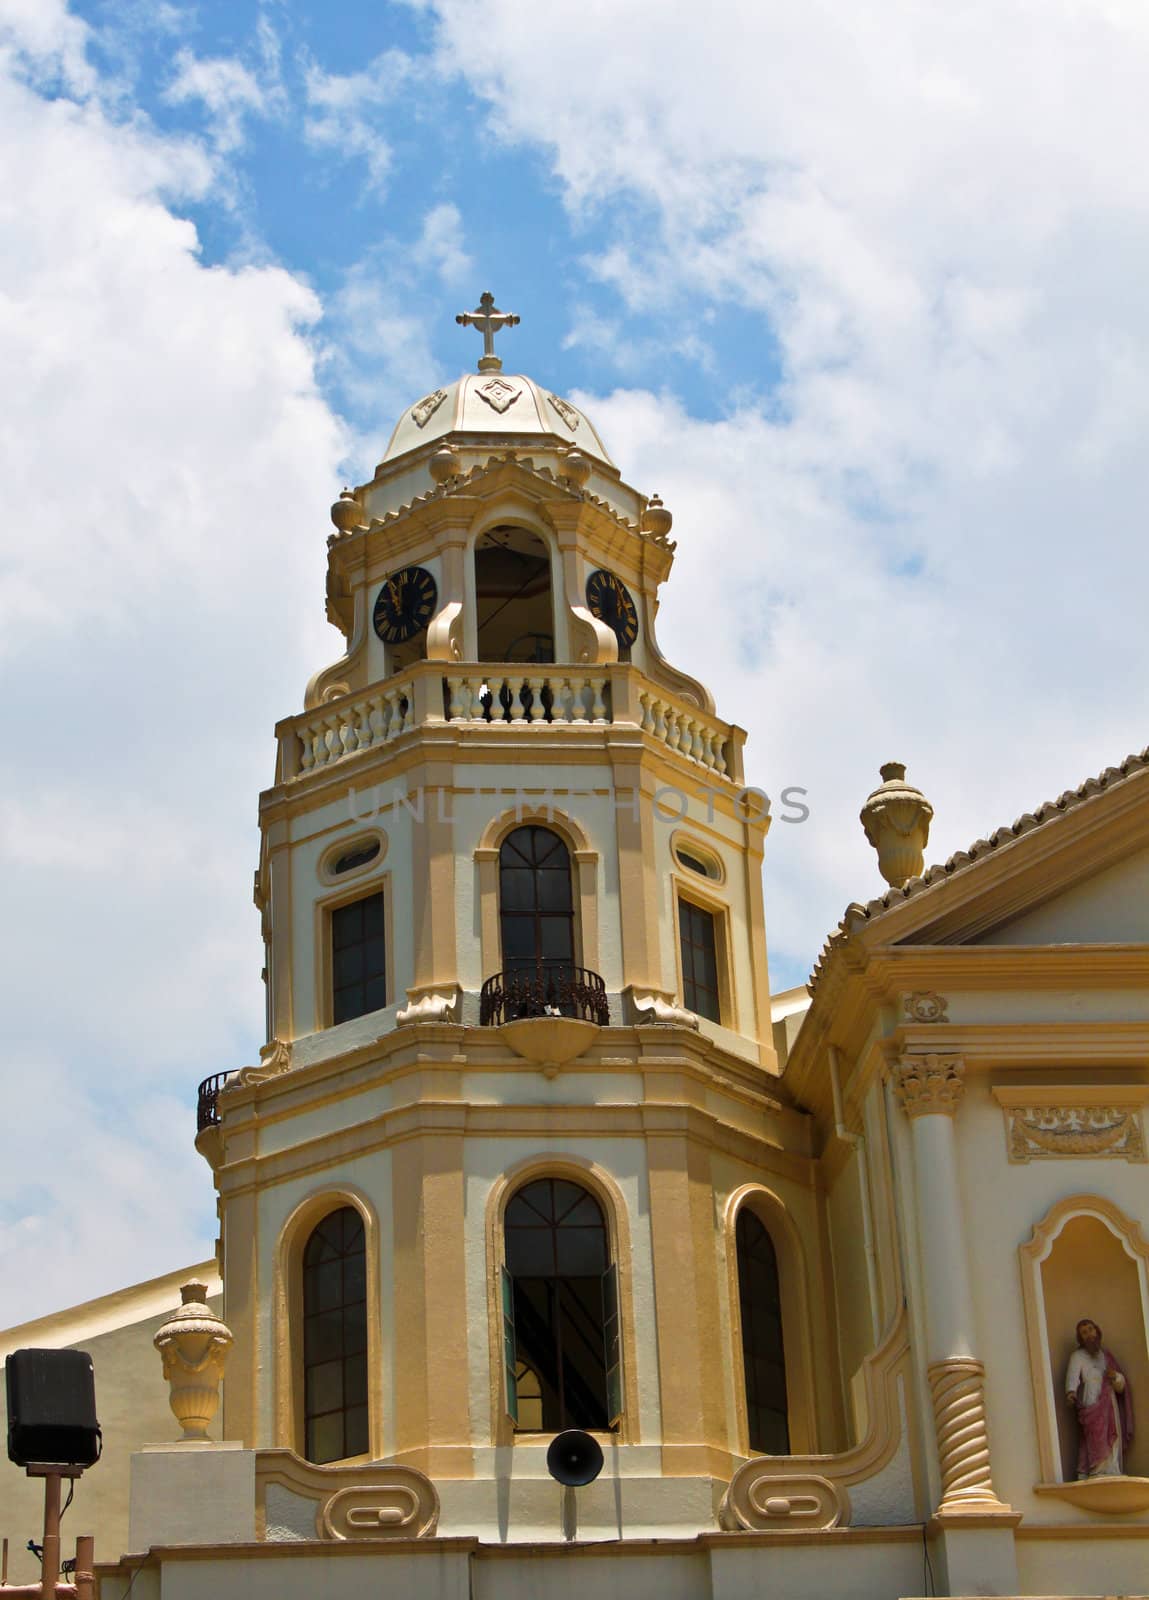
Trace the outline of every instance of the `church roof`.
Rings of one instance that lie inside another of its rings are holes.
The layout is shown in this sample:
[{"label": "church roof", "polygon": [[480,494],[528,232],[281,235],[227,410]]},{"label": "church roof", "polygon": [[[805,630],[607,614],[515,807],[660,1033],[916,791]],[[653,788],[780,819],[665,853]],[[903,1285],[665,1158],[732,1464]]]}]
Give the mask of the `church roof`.
[{"label": "church roof", "polygon": [[1055,800],[1042,803],[1034,811],[1025,813],[1010,826],[1004,826],[951,856],[943,863],[928,867],[925,871],[864,904],[855,902],[848,906],[837,928],[829,937],[813,969],[808,987],[813,992],[835,950],[864,925],[908,900],[973,868],[979,861],[1037,829],[1044,827],[1078,807],[1149,769],[1149,746],[1139,754],[1131,754],[1116,767],[1111,766],[1095,777],[1090,777],[1075,789],[1065,791]]},{"label": "church roof", "polygon": [[524,375],[488,370],[464,375],[446,387],[436,389],[405,410],[396,423],[383,458],[385,464],[444,435],[473,435],[484,440],[547,437],[562,446],[576,446],[582,453],[610,466],[614,465],[596,429],[584,413],[570,402]]}]

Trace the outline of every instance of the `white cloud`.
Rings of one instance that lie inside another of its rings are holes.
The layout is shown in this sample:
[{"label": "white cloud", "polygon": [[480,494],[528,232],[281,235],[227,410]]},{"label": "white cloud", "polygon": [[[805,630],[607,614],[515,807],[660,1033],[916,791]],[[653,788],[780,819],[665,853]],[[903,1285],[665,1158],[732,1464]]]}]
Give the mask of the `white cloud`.
[{"label": "white cloud", "polygon": [[423,269],[434,272],[445,286],[454,287],[462,283],[473,270],[473,262],[465,247],[463,220],[458,207],[452,203],[439,203],[424,216],[421,234],[413,253],[415,263]]},{"label": "white cloud", "polygon": [[[782,378],[766,404],[717,423],[691,419],[673,401],[633,392],[587,403],[628,476],[659,488],[678,513],[679,560],[660,618],[665,644],[717,689],[721,706],[751,730],[750,769],[812,788],[813,818],[803,828],[774,827],[768,848],[770,934],[790,980],[801,974],[845,902],[881,888],[856,812],[883,759],[902,757],[936,804],[935,858],[1147,742],[1142,686],[1149,672],[1149,636],[1140,613],[1149,578],[1142,509],[1149,497],[1149,303],[1149,169],[1128,144],[1149,95],[1149,20],[1143,6],[1084,0],[1051,12],[1023,0],[982,0],[950,10],[890,0],[853,12],[824,0],[789,8],[746,0],[666,18],[654,0],[587,0],[558,52],[523,0],[436,0],[441,59],[489,101],[492,133],[546,151],[571,211],[603,237],[595,269],[629,308],[663,318],[669,339],[690,325],[713,351],[721,334],[702,320],[716,309],[746,349],[776,350]],[[661,382],[657,360],[639,380],[625,340],[620,368],[602,341],[603,381]]]},{"label": "white cloud", "polygon": [[364,71],[351,74],[329,73],[312,60],[305,65],[305,83],[307,111],[303,134],[311,147],[332,153],[345,160],[363,160],[367,169],[369,190],[379,197],[385,193],[392,166],[392,148],[382,126],[384,112],[421,69],[410,56],[394,48],[378,55]]},{"label": "white cloud", "polygon": [[165,98],[172,104],[202,103],[208,114],[214,144],[220,152],[231,153],[243,146],[245,135],[244,121],[250,116],[268,116],[283,105],[283,87],[273,79],[264,83],[236,57],[197,57],[188,47],[178,50],[175,61],[175,75],[165,91]]},{"label": "white cloud", "polygon": [[[314,294],[282,269],[204,267],[194,227],[169,207],[212,200],[217,174],[199,146],[157,135],[142,119],[113,122],[98,102],[58,94],[62,64],[77,46],[74,28],[46,32],[39,15],[18,34],[7,9],[9,56],[0,75],[0,192],[20,199],[0,206],[0,361],[8,374],[0,433],[0,646],[6,690],[0,789],[5,1116],[0,1159],[0,1263],[7,1320],[21,1320],[207,1253],[214,1230],[209,1174],[192,1148],[195,1082],[208,1073],[252,1059],[263,1037],[258,919],[249,900],[257,846],[252,800],[273,774],[273,721],[298,707],[306,678],[341,645],[321,617],[327,512],[347,436],[316,388],[311,337],[320,308]],[[49,97],[23,83],[32,47]]]}]

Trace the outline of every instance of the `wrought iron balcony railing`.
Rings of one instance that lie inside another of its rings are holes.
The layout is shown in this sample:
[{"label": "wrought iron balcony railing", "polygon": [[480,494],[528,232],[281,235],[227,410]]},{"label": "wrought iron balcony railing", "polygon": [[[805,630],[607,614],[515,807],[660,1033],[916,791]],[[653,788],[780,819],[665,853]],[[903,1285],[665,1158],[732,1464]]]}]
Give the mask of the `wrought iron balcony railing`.
[{"label": "wrought iron balcony railing", "polygon": [[524,1018],[558,1016],[586,1020],[606,1027],[610,1020],[604,979],[597,973],[559,961],[538,960],[518,963],[486,980],[480,992],[480,1024],[494,1026]]},{"label": "wrought iron balcony railing", "polygon": [[218,1125],[220,1121],[218,1106],[218,1099],[221,1088],[233,1074],[229,1072],[222,1072],[208,1077],[199,1084],[197,1098],[197,1133],[208,1127]]}]

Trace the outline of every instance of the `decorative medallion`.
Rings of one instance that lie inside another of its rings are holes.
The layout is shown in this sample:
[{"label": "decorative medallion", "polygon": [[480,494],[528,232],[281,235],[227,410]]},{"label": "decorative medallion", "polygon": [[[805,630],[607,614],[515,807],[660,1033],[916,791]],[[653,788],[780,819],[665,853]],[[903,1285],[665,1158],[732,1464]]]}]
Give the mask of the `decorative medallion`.
[{"label": "decorative medallion", "polygon": [[492,377],[478,387],[477,391],[481,398],[500,414],[504,413],[519,397],[522,391],[519,387],[500,377]]},{"label": "decorative medallion", "polygon": [[412,409],[411,416],[418,427],[423,428],[434,413],[447,397],[447,390],[439,389],[421,400]]},{"label": "decorative medallion", "polygon": [[1137,1108],[1114,1105],[1031,1105],[1006,1108],[1006,1117],[1009,1160],[1024,1164],[1035,1159],[1066,1158],[1110,1158],[1141,1162],[1147,1159],[1141,1117]]},{"label": "decorative medallion", "polygon": [[947,998],[933,991],[916,991],[903,996],[903,1009],[906,1020],[924,1023],[941,1023],[948,1022],[947,1007]]},{"label": "decorative medallion", "polygon": [[548,393],[547,400],[569,429],[573,431],[577,430],[580,420],[580,415],[569,403],[552,393]]}]

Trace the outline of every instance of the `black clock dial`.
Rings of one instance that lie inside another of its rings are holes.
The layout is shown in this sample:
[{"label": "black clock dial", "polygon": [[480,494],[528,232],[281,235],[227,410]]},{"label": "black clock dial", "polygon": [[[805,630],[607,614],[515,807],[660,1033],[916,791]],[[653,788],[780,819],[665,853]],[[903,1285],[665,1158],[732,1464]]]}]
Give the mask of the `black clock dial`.
[{"label": "black clock dial", "polygon": [[630,647],[638,637],[638,615],[635,601],[620,579],[608,571],[600,569],[591,574],[586,583],[586,601],[591,614],[612,628],[621,646]]},{"label": "black clock dial", "polygon": [[437,586],[432,573],[418,566],[410,566],[396,572],[384,580],[374,606],[373,623],[376,633],[384,643],[395,644],[407,641],[426,627],[434,614],[437,602]]}]

